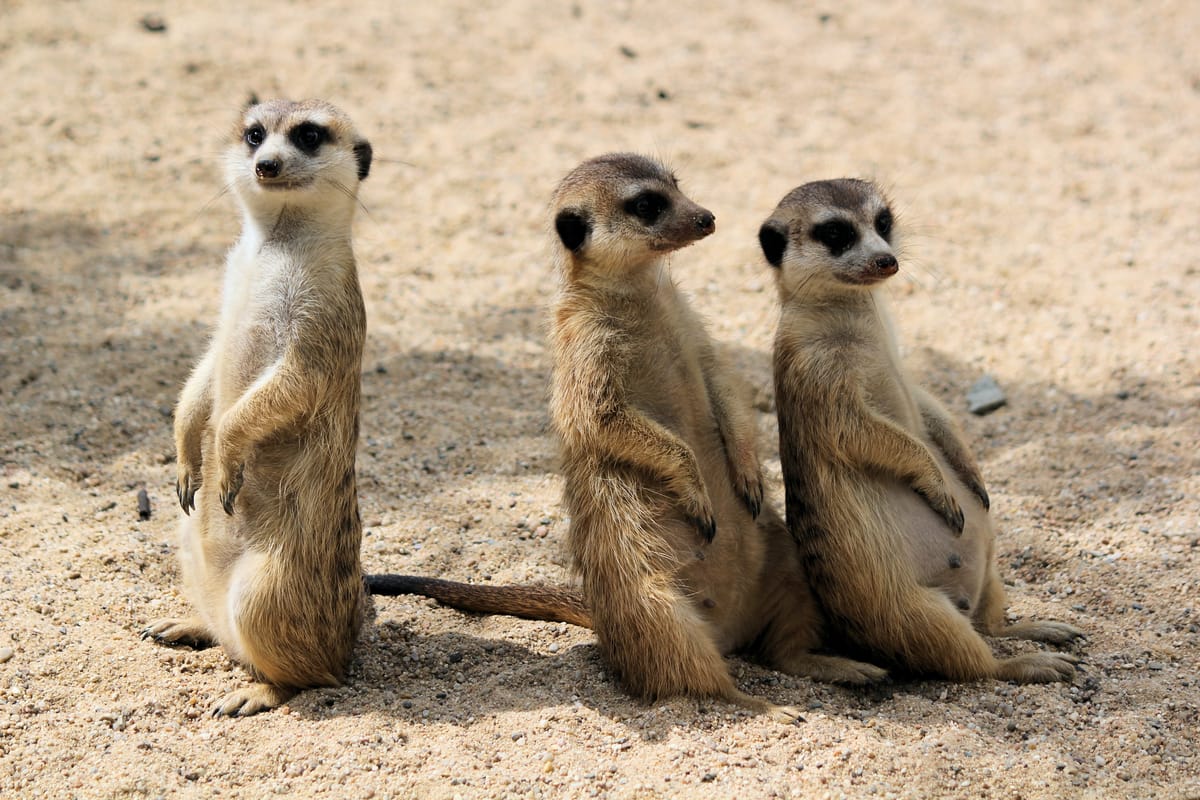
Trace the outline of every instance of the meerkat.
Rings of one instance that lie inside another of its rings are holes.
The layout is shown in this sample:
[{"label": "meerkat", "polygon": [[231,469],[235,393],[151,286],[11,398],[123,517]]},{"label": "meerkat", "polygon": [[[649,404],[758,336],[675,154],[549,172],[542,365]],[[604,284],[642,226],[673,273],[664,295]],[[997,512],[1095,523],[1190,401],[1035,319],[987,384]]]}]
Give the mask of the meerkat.
[{"label": "meerkat", "polygon": [[301,689],[341,683],[366,610],[360,562],[361,525],[356,494],[355,457],[359,426],[361,360],[367,322],[350,238],[358,187],[369,173],[373,151],[345,114],[325,102],[273,100],[249,107],[236,123],[225,152],[225,175],[242,211],[243,232],[227,258],[219,322],[209,348],[185,384],[175,412],[178,498],[184,512],[180,550],[183,581],[197,616],[153,621],[142,634],[163,644],[220,645],[256,679],[255,685],[228,694],[213,706],[213,715],[245,716],[280,705]]},{"label": "meerkat", "polygon": [[[704,326],[668,273],[668,255],[713,233],[715,217],[683,194],[674,175],[660,163],[636,154],[610,154],[586,161],[561,180],[552,202],[560,291],[552,306],[550,326],[554,357],[550,417],[560,440],[565,506],[571,518],[567,541],[582,589],[558,589],[518,603],[523,587],[481,587],[411,578],[389,586],[377,576],[367,577],[373,593],[412,589],[462,608],[570,621],[593,628],[608,666],[632,693],[648,700],[682,694],[719,698],[790,722],[798,712],[742,692],[735,684],[723,655],[741,651],[785,672],[855,685],[881,679],[887,673],[876,666],[811,652],[821,644],[821,621],[800,567],[799,552],[777,513],[766,503],[750,407],[722,368]],[[477,590],[495,588],[518,591],[483,598]]]},{"label": "meerkat", "polygon": [[887,197],[870,182],[846,179],[809,183],[790,192],[761,227],[759,237],[764,256],[775,271],[782,310],[773,354],[781,459],[785,481],[787,526],[801,547],[815,593],[830,622],[858,650],[911,673],[965,681],[990,677],[1028,683],[1072,679],[1078,659],[1066,653],[1038,652],[997,659],[981,634],[1067,644],[1083,632],[1061,621],[1006,625],[1004,590],[995,561],[995,532],[989,512],[990,501],[981,473],[949,414],[906,375],[880,286],[898,270],[896,222]]}]

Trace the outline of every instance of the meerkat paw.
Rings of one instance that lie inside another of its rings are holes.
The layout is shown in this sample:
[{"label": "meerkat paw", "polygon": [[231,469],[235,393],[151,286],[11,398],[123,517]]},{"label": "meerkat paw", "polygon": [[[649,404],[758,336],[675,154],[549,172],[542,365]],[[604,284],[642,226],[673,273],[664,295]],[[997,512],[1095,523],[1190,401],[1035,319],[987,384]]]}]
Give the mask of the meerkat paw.
[{"label": "meerkat paw", "polygon": [[787,705],[769,705],[765,713],[767,714],[770,719],[783,724],[794,724],[798,722],[804,721],[801,710],[795,706]]},{"label": "meerkat paw", "polygon": [[732,482],[736,492],[753,517],[757,518],[761,510],[765,493],[762,469],[757,454],[752,445],[748,446],[744,445],[727,449],[727,462]]},{"label": "meerkat paw", "polygon": [[210,711],[211,716],[245,717],[278,707],[295,695],[297,690],[261,683],[257,683],[252,686],[229,693],[216,703]]},{"label": "meerkat paw", "polygon": [[925,491],[917,488],[918,493],[923,497],[934,512],[940,515],[956,536],[962,534],[965,521],[963,511],[955,498],[943,488],[939,491]]},{"label": "meerkat paw", "polygon": [[888,670],[870,664],[838,656],[804,653],[789,658],[778,666],[781,670],[793,675],[810,678],[817,681],[857,686],[880,682],[888,676]]},{"label": "meerkat paw", "polygon": [[831,665],[830,670],[826,677],[818,677],[819,680],[846,685],[860,686],[883,682],[889,675],[888,670],[869,663],[856,661],[848,659],[837,659],[841,664]]},{"label": "meerkat paw", "polygon": [[968,488],[980,502],[985,510],[990,510],[990,498],[981,478],[978,476],[969,476],[966,482]]},{"label": "meerkat paw", "polygon": [[702,538],[710,544],[714,539],[717,531],[716,521],[710,506],[706,506],[688,512],[688,518]]},{"label": "meerkat paw", "polygon": [[244,476],[244,464],[240,463],[233,466],[222,465],[218,477],[218,483],[219,499],[226,514],[231,516],[234,512],[234,503],[243,484]]},{"label": "meerkat paw", "polygon": [[711,501],[704,486],[700,484],[694,491],[682,494],[681,498],[684,513],[705,541],[711,543],[716,535],[716,520]]},{"label": "meerkat paw", "polygon": [[1025,639],[1045,642],[1058,645],[1065,645],[1085,636],[1085,632],[1069,624],[1056,621],[1040,621],[1020,623],[1006,626],[997,631],[994,635],[1000,637]]},{"label": "meerkat paw", "polygon": [[1057,681],[1071,682],[1077,668],[1078,658],[1069,654],[1040,652],[1015,656],[1000,661],[995,677],[1020,683],[1045,683]]},{"label": "meerkat paw", "polygon": [[737,493],[753,517],[757,518],[761,510],[764,496],[764,486],[761,471],[757,469],[757,463],[755,463],[755,471],[735,474],[734,479],[734,486]]},{"label": "meerkat paw", "polygon": [[195,649],[203,649],[217,644],[215,638],[206,626],[197,618],[185,619],[160,619],[149,624],[141,633],[141,639],[151,639],[160,644],[170,646],[186,646]]},{"label": "meerkat paw", "polygon": [[179,503],[184,513],[190,515],[190,511],[195,509],[195,495],[201,485],[201,474],[198,467],[194,470],[181,464],[177,473],[176,490]]}]

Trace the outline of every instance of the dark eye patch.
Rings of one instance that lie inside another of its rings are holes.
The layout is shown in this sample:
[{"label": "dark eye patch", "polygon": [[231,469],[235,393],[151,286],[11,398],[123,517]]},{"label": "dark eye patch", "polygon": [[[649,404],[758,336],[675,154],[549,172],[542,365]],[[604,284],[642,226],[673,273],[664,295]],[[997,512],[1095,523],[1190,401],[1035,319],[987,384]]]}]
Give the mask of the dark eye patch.
[{"label": "dark eye patch", "polygon": [[253,150],[260,146],[265,139],[265,131],[263,127],[257,123],[245,129],[243,136],[245,143]]},{"label": "dark eye patch", "polygon": [[311,154],[330,138],[328,130],[324,127],[311,122],[305,122],[293,127],[289,133],[289,139],[297,148],[306,153]]},{"label": "dark eye patch", "polygon": [[832,256],[838,257],[854,246],[858,239],[858,234],[853,224],[844,219],[832,219],[812,227],[811,235],[813,239],[826,247]]},{"label": "dark eye patch", "polygon": [[626,201],[624,208],[626,212],[648,225],[653,225],[670,206],[670,202],[667,197],[658,192],[652,191],[645,191]]},{"label": "dark eye patch", "polygon": [[890,209],[885,208],[878,213],[875,222],[875,228],[878,234],[886,241],[890,241],[890,236],[893,225],[893,216]]}]

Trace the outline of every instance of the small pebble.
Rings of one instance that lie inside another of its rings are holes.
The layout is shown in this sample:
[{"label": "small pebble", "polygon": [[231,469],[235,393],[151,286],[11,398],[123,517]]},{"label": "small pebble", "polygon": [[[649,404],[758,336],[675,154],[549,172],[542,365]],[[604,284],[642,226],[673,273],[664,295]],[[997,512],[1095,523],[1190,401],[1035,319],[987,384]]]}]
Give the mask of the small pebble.
[{"label": "small pebble", "polygon": [[984,374],[970,389],[967,394],[968,408],[971,414],[985,415],[1005,405],[1007,401],[1006,396],[993,377]]},{"label": "small pebble", "polygon": [[140,23],[145,31],[157,33],[161,33],[167,31],[167,25],[164,18],[156,14],[147,14],[141,18]]},{"label": "small pebble", "polygon": [[0,664],[5,663],[13,658],[14,654],[13,648],[9,647],[0,648]]}]

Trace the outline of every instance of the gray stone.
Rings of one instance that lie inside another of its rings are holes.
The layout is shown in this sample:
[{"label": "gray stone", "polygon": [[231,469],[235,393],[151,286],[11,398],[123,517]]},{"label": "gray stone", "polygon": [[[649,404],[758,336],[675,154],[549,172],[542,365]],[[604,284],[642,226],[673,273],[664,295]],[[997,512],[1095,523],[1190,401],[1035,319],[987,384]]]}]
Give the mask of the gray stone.
[{"label": "gray stone", "polygon": [[970,389],[967,394],[968,408],[971,414],[985,415],[997,409],[1006,404],[1007,400],[1006,396],[993,377],[984,374]]}]

